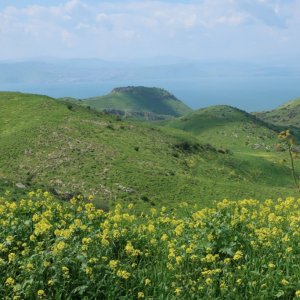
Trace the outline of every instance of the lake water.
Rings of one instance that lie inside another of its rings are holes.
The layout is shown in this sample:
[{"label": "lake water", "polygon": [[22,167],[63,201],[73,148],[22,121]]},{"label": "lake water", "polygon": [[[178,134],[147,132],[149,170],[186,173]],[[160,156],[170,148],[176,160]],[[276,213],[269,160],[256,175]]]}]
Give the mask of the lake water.
[{"label": "lake water", "polygon": [[102,95],[106,94],[116,87],[132,85],[139,85],[160,87],[166,89],[194,109],[219,104],[227,104],[249,111],[253,111],[270,110],[287,101],[300,97],[300,76],[288,76],[280,77],[276,76],[262,77],[244,77],[205,77],[189,79],[141,80],[119,81],[115,80],[98,82],[45,84],[0,84],[0,90],[4,91],[17,91],[42,94],[54,97],[61,97],[68,96],[78,98],[83,98]]}]

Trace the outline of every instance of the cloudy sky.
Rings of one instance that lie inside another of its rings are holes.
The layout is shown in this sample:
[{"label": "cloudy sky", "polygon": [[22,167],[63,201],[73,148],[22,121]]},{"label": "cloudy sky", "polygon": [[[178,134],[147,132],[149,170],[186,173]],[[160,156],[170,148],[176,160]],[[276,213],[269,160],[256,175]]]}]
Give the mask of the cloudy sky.
[{"label": "cloudy sky", "polygon": [[0,0],[0,59],[16,59],[46,57],[59,57],[121,59],[128,58],[165,56],[184,57],[199,59],[275,59],[279,57],[297,57],[300,53],[300,0],[172,0],[167,1],[147,0],[70,0],[66,1],[50,0]]}]

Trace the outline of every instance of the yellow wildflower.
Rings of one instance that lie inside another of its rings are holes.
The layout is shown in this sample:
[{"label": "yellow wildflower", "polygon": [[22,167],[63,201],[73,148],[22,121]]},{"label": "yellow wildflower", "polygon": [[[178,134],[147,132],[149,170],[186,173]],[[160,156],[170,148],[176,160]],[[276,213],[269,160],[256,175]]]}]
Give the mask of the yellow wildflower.
[{"label": "yellow wildflower", "polygon": [[289,283],[286,279],[282,279],[281,282],[282,285],[288,285]]},{"label": "yellow wildflower", "polygon": [[26,268],[28,271],[32,271],[34,268],[34,267],[32,263],[28,263],[26,266]]},{"label": "yellow wildflower", "polygon": [[145,286],[147,286],[151,284],[151,280],[147,278],[146,280],[145,278]]},{"label": "yellow wildflower", "polygon": [[147,231],[151,233],[155,232],[155,226],[153,224],[149,224],[147,228],[149,230]]},{"label": "yellow wildflower", "polygon": [[222,290],[226,290],[228,287],[225,282],[222,281],[220,285],[220,289]]},{"label": "yellow wildflower", "polygon": [[176,264],[180,264],[182,261],[182,257],[180,256],[176,256],[175,260],[176,258]]},{"label": "yellow wildflower", "polygon": [[49,286],[53,286],[54,284],[54,280],[50,279],[49,281],[48,279],[48,284]]},{"label": "yellow wildflower", "polygon": [[118,270],[117,272],[117,276],[122,278],[126,280],[130,277],[130,273],[124,270]]},{"label": "yellow wildflower", "polygon": [[104,246],[109,246],[109,241],[107,239],[103,238],[102,240],[101,238],[101,244]]},{"label": "yellow wildflower", "polygon": [[128,209],[130,210],[133,209],[134,205],[135,204],[131,203],[128,205]]},{"label": "yellow wildflower", "polygon": [[92,275],[93,271],[94,270],[90,267],[86,267],[85,269],[85,273],[88,275]]},{"label": "yellow wildflower", "polygon": [[174,232],[176,236],[180,236],[182,233],[184,229],[184,224],[182,224],[178,225],[175,229]]},{"label": "yellow wildflower", "polygon": [[163,234],[161,237],[162,242],[163,241],[167,241],[168,239],[168,235],[167,234]]},{"label": "yellow wildflower", "polygon": [[67,276],[69,273],[69,268],[65,266],[64,266],[61,268],[65,276]]},{"label": "yellow wildflower", "polygon": [[13,286],[15,284],[15,280],[11,277],[8,277],[5,282],[6,285],[9,286]]},{"label": "yellow wildflower", "polygon": [[271,261],[268,265],[269,268],[271,269],[275,268],[275,263],[274,265]]},{"label": "yellow wildflower", "polygon": [[16,256],[16,254],[14,253],[9,253],[8,256],[8,260],[9,262],[13,262],[15,260]]},{"label": "yellow wildflower", "polygon": [[108,265],[110,265],[108,266],[112,269],[115,269],[118,265],[119,261],[117,260],[111,260]]},{"label": "yellow wildflower", "polygon": [[228,265],[230,263],[231,259],[229,258],[225,258],[224,260],[224,264]]},{"label": "yellow wildflower", "polygon": [[179,296],[181,294],[182,290],[181,288],[177,287],[175,290],[176,297],[177,296]]},{"label": "yellow wildflower", "polygon": [[90,239],[92,238],[86,238],[86,237],[82,239],[82,244],[83,244],[87,245],[90,244],[92,240]]},{"label": "yellow wildflower", "polygon": [[14,239],[13,236],[9,235],[11,236],[7,236],[6,239],[6,241],[8,244],[12,244],[11,243],[13,240]]},{"label": "yellow wildflower", "polygon": [[44,261],[43,264],[44,267],[46,268],[50,266],[50,262],[46,261]]},{"label": "yellow wildflower", "polygon": [[46,296],[45,291],[43,290],[38,290],[37,294],[38,298],[42,298]]},{"label": "yellow wildflower", "polygon": [[60,242],[55,245],[54,245],[53,249],[53,253],[56,254],[60,253],[61,252],[65,249],[66,245],[65,242],[61,241]]},{"label": "yellow wildflower", "polygon": [[233,260],[240,260],[243,256],[243,255],[242,251],[238,250],[238,252],[237,250],[233,257]]},{"label": "yellow wildflower", "polygon": [[212,241],[214,238],[214,237],[210,232],[207,236],[208,241]]}]

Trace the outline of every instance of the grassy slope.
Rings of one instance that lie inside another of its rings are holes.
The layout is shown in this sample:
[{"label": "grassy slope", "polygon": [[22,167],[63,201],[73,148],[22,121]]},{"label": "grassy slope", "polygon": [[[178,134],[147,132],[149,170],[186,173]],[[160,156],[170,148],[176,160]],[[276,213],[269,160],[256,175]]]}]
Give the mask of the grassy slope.
[{"label": "grassy slope", "polygon": [[16,189],[16,183],[22,183],[30,190],[40,187],[48,190],[53,188],[60,193],[72,193],[95,194],[96,201],[114,201],[115,198],[138,202],[141,206],[154,204],[175,206],[181,201],[196,203],[204,206],[210,204],[211,200],[218,200],[228,197],[235,199],[246,197],[255,197],[259,198],[285,196],[290,193],[292,186],[288,169],[273,163],[272,158],[264,159],[255,157],[259,152],[249,151],[249,159],[245,160],[243,154],[238,155],[222,154],[209,147],[203,146],[196,137],[177,129],[153,127],[149,125],[119,121],[115,118],[73,104],[62,102],[43,96],[14,93],[0,93],[0,138],[1,142],[0,153],[0,191],[8,188],[22,192],[22,189]]},{"label": "grassy slope", "polygon": [[[61,192],[70,192],[95,193],[98,198],[112,199],[122,197],[147,200],[155,202],[176,201],[183,200],[188,192],[190,200],[197,199],[202,201],[197,188],[197,179],[193,179],[186,165],[186,159],[194,154],[187,155],[175,149],[175,145],[186,139],[193,140],[190,136],[182,135],[167,134],[151,127],[118,121],[114,117],[101,114],[73,104],[72,110],[68,109],[69,103],[64,104],[48,97],[10,93],[0,93],[0,100],[1,107],[0,114],[1,119],[0,136],[1,140],[0,159],[0,175],[2,186],[13,185],[20,183],[24,184],[30,189],[40,186],[47,189],[54,188]],[[207,169],[210,157],[217,156],[213,153],[198,150],[200,154],[208,158],[205,163]]]},{"label": "grassy slope", "polygon": [[287,165],[284,166],[280,164],[283,158],[287,160],[289,156],[285,153],[279,153],[275,151],[275,145],[278,141],[276,128],[261,121],[255,117],[241,110],[228,106],[214,106],[199,110],[183,117],[164,122],[164,126],[180,129],[194,134],[203,143],[207,142],[218,148],[230,150],[233,154],[233,158],[231,162],[234,166],[233,176],[241,179],[252,178],[253,183],[257,183],[257,189],[260,185],[273,186],[279,189],[280,186],[289,186],[292,184],[291,173]]},{"label": "grassy slope", "polygon": [[183,117],[166,122],[167,126],[190,132],[194,134],[202,139],[212,143],[217,146],[236,150],[247,149],[245,150],[259,149],[264,150],[271,149],[276,137],[276,132],[267,124],[257,119],[253,116],[244,111],[229,106],[222,105],[218,106],[213,106],[193,112]]},{"label": "grassy slope", "polygon": [[300,128],[300,98],[298,98],[283,105],[271,111],[254,113],[256,116],[261,119],[268,122],[276,125],[285,126],[291,126],[295,127]]},{"label": "grassy slope", "polygon": [[109,94],[105,96],[90,98],[83,101],[83,103],[101,111],[105,109],[114,109],[126,111],[143,112],[151,112],[160,115],[181,116],[191,111],[191,109],[182,102],[166,91],[158,88],[136,87],[130,88],[121,88],[115,89]]}]

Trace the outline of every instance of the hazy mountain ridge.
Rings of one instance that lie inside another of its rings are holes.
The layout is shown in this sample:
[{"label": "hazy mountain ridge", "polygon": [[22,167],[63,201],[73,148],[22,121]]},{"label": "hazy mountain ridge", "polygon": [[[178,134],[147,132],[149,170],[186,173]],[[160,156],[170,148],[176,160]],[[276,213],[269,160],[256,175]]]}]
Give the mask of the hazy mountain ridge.
[{"label": "hazy mountain ridge", "polygon": [[0,80],[1,83],[36,83],[45,82],[49,83],[88,82],[92,81],[97,82],[104,80],[128,80],[133,81],[137,79],[180,78],[198,78],[210,76],[220,76],[224,77],[231,76],[274,76],[278,75],[283,76],[293,76],[299,74],[299,67],[295,65],[287,67],[288,66],[262,63],[251,63],[227,61],[212,62],[192,60],[188,61],[177,58],[172,60],[162,60],[112,61],[107,61],[99,59],[52,59],[25,61],[0,61],[0,69],[1,67]]}]

